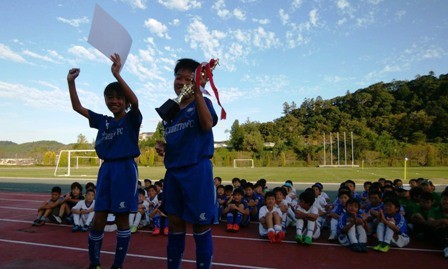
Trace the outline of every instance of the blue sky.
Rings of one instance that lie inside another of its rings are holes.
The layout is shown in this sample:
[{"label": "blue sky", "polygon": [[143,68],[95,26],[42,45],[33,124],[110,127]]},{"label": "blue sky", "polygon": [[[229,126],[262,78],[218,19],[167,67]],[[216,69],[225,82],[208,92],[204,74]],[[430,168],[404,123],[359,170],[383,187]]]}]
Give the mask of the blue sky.
[{"label": "blue sky", "polygon": [[220,121],[214,129],[215,140],[225,140],[234,120],[266,122],[281,117],[284,102],[301,104],[304,99],[320,96],[325,99],[341,96],[380,81],[411,80],[417,75],[425,75],[434,70],[436,76],[448,73],[448,18],[446,14],[448,2],[444,0],[407,1],[401,0],[283,0],[220,0],[216,1],[194,0],[124,0],[90,1],[52,0],[40,1],[16,0],[0,2],[2,25],[0,29],[0,139],[20,143],[42,140],[55,140],[66,144],[76,142],[78,134],[84,134],[91,142],[96,136],[95,130],[89,128],[87,120],[71,109],[66,80],[67,70],[75,66],[82,70],[77,82],[80,99],[84,106],[100,113],[109,114],[102,95],[105,86],[114,79],[109,70],[111,62],[87,42],[95,5],[98,4],[128,30],[133,40],[129,56],[121,74],[138,96],[143,117],[142,132],[153,132],[160,119],[154,109],[170,98],[175,97],[172,85],[174,64],[178,58],[189,57],[201,62],[220,57],[220,65],[215,70],[214,80],[220,92],[221,101],[227,112],[227,120]]}]

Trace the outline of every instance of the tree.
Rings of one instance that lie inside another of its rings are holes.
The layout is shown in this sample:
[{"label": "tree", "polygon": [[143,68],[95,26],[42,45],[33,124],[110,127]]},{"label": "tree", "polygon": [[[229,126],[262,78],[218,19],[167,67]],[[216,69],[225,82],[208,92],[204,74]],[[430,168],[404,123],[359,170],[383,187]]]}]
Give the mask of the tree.
[{"label": "tree", "polygon": [[238,120],[235,120],[233,124],[232,125],[230,132],[230,137],[229,144],[233,149],[238,151],[243,149],[244,135],[244,130],[240,125]]}]

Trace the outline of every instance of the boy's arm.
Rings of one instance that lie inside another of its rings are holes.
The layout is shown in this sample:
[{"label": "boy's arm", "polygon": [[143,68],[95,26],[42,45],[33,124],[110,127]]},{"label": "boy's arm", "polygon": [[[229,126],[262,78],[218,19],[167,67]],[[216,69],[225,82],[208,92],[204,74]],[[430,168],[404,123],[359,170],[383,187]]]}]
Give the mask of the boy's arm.
[{"label": "boy's arm", "polygon": [[73,69],[70,69],[68,74],[67,76],[67,80],[69,89],[69,93],[72,106],[73,109],[84,117],[89,118],[89,114],[87,109],[83,107],[79,99],[76,88],[75,81],[75,80],[78,76],[80,72],[80,69],[76,68],[71,68]]},{"label": "boy's arm", "polygon": [[[214,125],[213,118],[210,112],[203,96],[203,94],[200,88],[194,87],[194,94],[196,102],[196,107],[199,120],[201,127],[204,132],[207,132],[212,131],[211,130]],[[206,78],[203,76],[201,76],[201,81],[200,83],[203,88],[206,84]]]},{"label": "boy's arm", "polygon": [[124,95],[131,105],[131,110],[133,111],[137,111],[138,109],[139,104],[138,103],[138,99],[134,93],[128,85],[121,76],[120,73],[121,66],[121,61],[120,56],[116,53],[113,54],[115,55],[111,55],[110,58],[111,59],[113,63],[111,67],[111,69],[112,73],[117,80],[123,90]]}]

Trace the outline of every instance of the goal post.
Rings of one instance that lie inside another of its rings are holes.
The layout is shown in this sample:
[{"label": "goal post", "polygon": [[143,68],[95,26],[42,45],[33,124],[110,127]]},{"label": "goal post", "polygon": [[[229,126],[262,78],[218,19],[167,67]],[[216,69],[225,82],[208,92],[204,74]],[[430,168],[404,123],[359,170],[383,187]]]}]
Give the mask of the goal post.
[{"label": "goal post", "polygon": [[254,168],[254,160],[252,159],[234,159],[233,162],[233,167],[236,168],[248,168],[246,167]]},{"label": "goal post", "polygon": [[[80,170],[80,176],[97,176],[84,174],[93,168],[96,170],[95,175],[97,172],[97,168],[101,165],[101,161],[97,155],[95,150],[92,149],[88,150],[61,150],[58,155],[56,165],[54,172],[54,176],[72,176],[72,170]],[[97,160],[94,162],[99,164],[97,165],[92,165],[90,160]],[[84,164],[84,166],[81,165]]]}]

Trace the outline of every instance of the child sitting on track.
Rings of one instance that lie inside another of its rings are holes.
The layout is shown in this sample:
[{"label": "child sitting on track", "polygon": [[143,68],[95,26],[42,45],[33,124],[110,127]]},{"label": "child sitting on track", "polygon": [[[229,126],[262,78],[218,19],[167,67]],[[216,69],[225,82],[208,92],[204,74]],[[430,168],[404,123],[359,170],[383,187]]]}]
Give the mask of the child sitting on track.
[{"label": "child sitting on track", "polygon": [[149,203],[145,198],[145,190],[143,189],[138,189],[139,196],[138,197],[138,212],[132,213],[129,214],[129,218],[131,233],[135,233],[140,228],[141,228],[146,221],[146,213],[149,207]]},{"label": "child sitting on track", "polygon": [[71,191],[65,195],[63,200],[59,211],[58,214],[54,214],[49,216],[50,220],[58,224],[61,224],[65,217],[66,223],[67,221],[70,225],[72,223],[71,214],[71,209],[80,201],[84,199],[84,197],[82,194],[83,187],[82,186],[79,182],[73,182],[71,185]]},{"label": "child sitting on track", "polygon": [[88,231],[89,228],[94,216],[94,208],[95,200],[94,202],[95,193],[93,189],[87,189],[85,199],[78,202],[72,209],[72,213],[73,217],[74,225],[71,232],[76,232],[80,230],[84,232]]},{"label": "child sitting on track", "polygon": [[384,252],[388,252],[391,244],[392,244],[400,248],[404,247],[409,244],[410,240],[407,234],[407,226],[405,218],[400,212],[400,205],[398,199],[394,198],[390,198],[384,201],[384,211],[380,209],[380,222],[377,227],[377,235],[378,243],[373,249],[377,251]]},{"label": "child sitting on track", "polygon": [[361,216],[360,209],[360,203],[358,199],[350,198],[346,203],[346,210],[339,219],[338,224],[338,240],[342,246],[350,246],[350,249],[356,252],[367,252],[367,234],[368,226]]},{"label": "child sitting on track", "polygon": [[281,221],[281,212],[279,208],[275,206],[276,204],[276,200],[275,193],[271,191],[268,191],[265,196],[266,205],[265,205],[260,208],[258,219],[259,217],[259,233],[260,237],[268,237],[270,243],[280,242],[284,239],[285,235],[282,230]]},{"label": "child sitting on track", "polygon": [[56,186],[52,188],[51,192],[51,196],[50,200],[47,201],[42,204],[38,209],[37,219],[33,222],[32,226],[39,226],[44,225],[48,217],[53,214],[58,214],[60,209],[60,206],[63,200],[61,196],[61,188],[58,186]]},{"label": "child sitting on track", "polygon": [[339,189],[338,196],[338,201],[335,206],[327,215],[328,218],[330,218],[330,235],[328,239],[329,240],[335,240],[337,236],[337,227],[339,218],[345,211],[345,205],[347,201],[351,198],[351,191],[344,187]]},{"label": "child sitting on track", "polygon": [[312,245],[312,238],[317,239],[320,235],[320,229],[319,225],[317,221],[318,216],[318,208],[314,205],[315,199],[315,193],[313,189],[309,188],[302,192],[299,196],[299,200],[298,204],[295,209],[296,227],[296,235],[295,239],[298,244],[302,243],[308,245]]},{"label": "child sitting on track", "polygon": [[241,225],[245,223],[249,216],[249,210],[247,204],[243,200],[244,192],[241,188],[237,188],[233,190],[232,200],[223,211],[223,213],[227,218],[227,232],[235,232],[239,231]]}]

